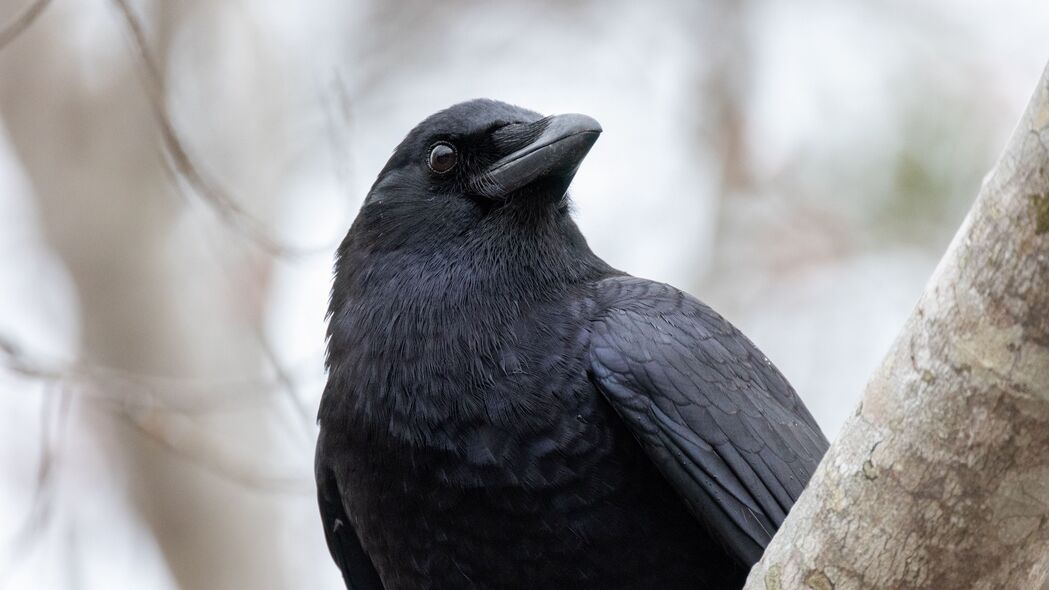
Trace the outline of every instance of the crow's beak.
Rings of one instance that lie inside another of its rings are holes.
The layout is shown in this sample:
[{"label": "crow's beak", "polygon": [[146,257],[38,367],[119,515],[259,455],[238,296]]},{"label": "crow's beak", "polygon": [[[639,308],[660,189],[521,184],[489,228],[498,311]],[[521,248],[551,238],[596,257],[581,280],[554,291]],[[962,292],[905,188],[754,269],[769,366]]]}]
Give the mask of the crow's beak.
[{"label": "crow's beak", "polygon": [[542,183],[544,190],[558,192],[557,197],[563,196],[580,165],[602,131],[600,124],[593,118],[580,114],[565,114],[548,117],[529,125],[530,129],[522,129],[522,136],[534,139],[493,163],[477,181],[478,192],[490,198],[502,199],[527,186]]}]

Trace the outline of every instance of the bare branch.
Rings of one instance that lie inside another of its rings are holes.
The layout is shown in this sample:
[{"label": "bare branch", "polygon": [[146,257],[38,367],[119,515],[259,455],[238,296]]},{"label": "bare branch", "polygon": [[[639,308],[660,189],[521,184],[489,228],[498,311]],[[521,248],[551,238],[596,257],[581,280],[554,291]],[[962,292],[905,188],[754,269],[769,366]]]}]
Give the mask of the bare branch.
[{"label": "bare branch", "polygon": [[277,378],[249,377],[222,379],[206,379],[149,375],[83,362],[67,362],[30,357],[8,338],[0,333],[0,364],[14,373],[27,378],[60,383],[78,383],[77,392],[83,399],[115,407],[194,415],[199,415],[241,410],[252,404],[260,403],[295,383],[287,369],[279,368]]},{"label": "bare branch", "polygon": [[51,0],[35,0],[28,6],[10,22],[0,27],[0,52],[2,50],[24,32],[34,23],[49,5]]},{"label": "bare branch", "polygon": [[313,422],[308,409],[297,393],[295,383],[283,365],[269,340],[264,334],[261,326],[256,326],[255,332],[257,341],[264,355],[275,372],[275,379],[280,391],[284,393],[294,411],[299,423],[305,427],[305,433],[312,435]]},{"label": "bare branch", "polygon": [[194,437],[180,437],[173,435],[169,421],[149,412],[143,413],[121,413],[115,414],[128,425],[174,455],[222,479],[235,483],[251,490],[275,493],[300,495],[310,493],[313,488],[311,479],[306,476],[300,477],[263,473],[253,468],[243,460],[237,461],[217,453],[213,445],[209,445]]},{"label": "bare branch", "polygon": [[352,160],[349,144],[345,137],[350,133],[353,123],[350,94],[345,80],[340,73],[336,72],[331,82],[329,92],[320,92],[320,98],[324,113],[328,121],[326,128],[329,141],[334,159],[334,170],[335,176],[343,187],[348,191],[351,186],[352,171],[350,167]]},{"label": "bare branch", "polygon": [[[225,382],[242,388],[249,384],[245,391],[229,393],[216,382],[149,376],[95,366],[76,365],[64,366],[33,362],[10,341],[0,336],[0,351],[5,357],[7,367],[17,374],[49,381],[49,388],[61,392],[56,421],[49,394],[43,410],[42,452],[34,496],[34,506],[26,523],[17,537],[20,550],[15,557],[23,556],[49,515],[55,459],[63,439],[53,434],[52,423],[65,424],[72,396],[76,393],[99,409],[118,417],[169,452],[215,475],[248,488],[273,493],[306,493],[310,488],[308,478],[261,473],[241,460],[234,460],[215,453],[214,445],[206,445],[192,437],[176,436],[172,432],[175,416],[188,417],[225,410],[244,409],[244,403],[260,399],[259,392],[295,391],[290,375],[285,374],[276,382],[251,381]],[[187,399],[186,389],[203,386],[213,392]],[[217,398],[214,390],[224,392]]]},{"label": "bare branch", "polygon": [[148,44],[141,22],[126,0],[113,0],[124,19],[131,36],[136,51],[145,71],[145,84],[149,101],[160,130],[165,154],[174,170],[205,203],[229,226],[271,255],[281,257],[290,258],[329,253],[333,244],[305,248],[288,245],[272,233],[270,229],[244,209],[228,191],[203,173],[202,169],[190,155],[171,118],[163,92],[163,80]]},{"label": "bare branch", "polygon": [[[65,434],[72,396],[68,388],[49,383],[41,410],[40,443],[40,454],[31,507],[24,521],[13,538],[6,566],[0,573],[0,585],[13,574],[19,563],[29,555],[38,543],[52,517],[54,504],[55,476],[58,459],[65,445]],[[57,408],[53,408],[55,395],[59,398]]]}]

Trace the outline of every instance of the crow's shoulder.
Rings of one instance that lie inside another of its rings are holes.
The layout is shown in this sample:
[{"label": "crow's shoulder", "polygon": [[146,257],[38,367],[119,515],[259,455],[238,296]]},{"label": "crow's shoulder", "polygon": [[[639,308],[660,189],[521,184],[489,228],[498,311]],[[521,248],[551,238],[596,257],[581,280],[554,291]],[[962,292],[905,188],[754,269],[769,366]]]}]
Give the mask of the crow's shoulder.
[{"label": "crow's shoulder", "polygon": [[590,323],[589,351],[591,379],[634,432],[647,453],[701,521],[744,563],[755,562],[805,485],[827,447],[827,441],[793,388],[762,352],[734,326],[702,302],[669,285],[627,276],[612,276],[591,285],[596,312]]}]

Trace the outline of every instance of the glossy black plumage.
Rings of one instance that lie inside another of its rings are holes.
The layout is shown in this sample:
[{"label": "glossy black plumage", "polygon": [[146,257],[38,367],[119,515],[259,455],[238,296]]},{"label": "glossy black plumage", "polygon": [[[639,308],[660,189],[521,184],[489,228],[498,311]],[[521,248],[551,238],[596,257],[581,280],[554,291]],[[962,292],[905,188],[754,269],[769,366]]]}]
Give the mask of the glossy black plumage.
[{"label": "glossy black plumage", "polygon": [[[669,286],[623,275],[592,254],[570,217],[565,189],[600,129],[591,119],[577,115],[552,118],[493,101],[470,101],[432,116],[409,134],[380,175],[339,251],[330,309],[327,384],[320,410],[321,433],[316,458],[319,503],[328,544],[349,588],[737,588],[809,478],[828,443],[788,383],[748,339],[703,304]],[[456,146],[459,161],[451,171],[438,173],[427,165],[428,150],[439,141]]]}]

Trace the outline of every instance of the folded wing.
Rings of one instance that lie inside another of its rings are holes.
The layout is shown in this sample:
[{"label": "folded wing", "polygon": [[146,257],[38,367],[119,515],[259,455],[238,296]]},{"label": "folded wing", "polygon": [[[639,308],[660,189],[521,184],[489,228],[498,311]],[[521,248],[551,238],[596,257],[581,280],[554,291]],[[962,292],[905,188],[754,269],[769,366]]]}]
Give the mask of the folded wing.
[{"label": "folded wing", "polygon": [[829,443],[787,380],[743,334],[704,304],[671,286],[631,277],[612,277],[597,284],[597,302],[602,311],[592,324],[590,355],[592,379],[631,429],[662,474],[671,482],[693,513],[744,565],[755,563],[807,483]]}]

